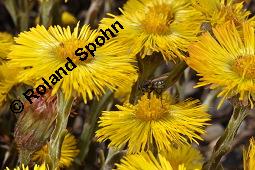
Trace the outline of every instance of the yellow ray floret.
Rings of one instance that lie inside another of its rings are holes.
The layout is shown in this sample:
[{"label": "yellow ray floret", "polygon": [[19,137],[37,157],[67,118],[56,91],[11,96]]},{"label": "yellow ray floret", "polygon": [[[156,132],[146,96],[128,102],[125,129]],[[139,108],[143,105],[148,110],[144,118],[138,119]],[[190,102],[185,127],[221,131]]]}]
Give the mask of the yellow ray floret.
[{"label": "yellow ray floret", "polygon": [[[96,50],[93,51],[94,56],[87,51],[87,58],[81,57],[76,56],[75,51],[79,48],[84,49],[90,43],[95,43],[95,39],[100,35],[98,31],[92,31],[88,25],[84,25],[79,32],[79,23],[72,33],[70,27],[64,28],[57,26],[51,27],[47,30],[44,26],[38,26],[20,34],[15,40],[18,45],[14,45],[12,51],[9,55],[10,60],[10,65],[14,67],[28,67],[32,69],[21,71],[18,77],[19,81],[34,80],[36,81],[36,85],[44,84],[43,77],[46,81],[53,86],[52,95],[53,95],[61,88],[65,94],[66,99],[71,95],[78,95],[83,97],[85,102],[95,96],[97,98],[105,92],[105,88],[107,87],[112,90],[124,85],[123,80],[129,79],[129,74],[135,71],[131,63],[135,61],[126,55],[126,48],[114,45],[110,42],[106,42],[101,47],[97,46]],[[90,45],[90,49],[96,48]],[[67,66],[69,67],[69,71],[67,70]]]},{"label": "yellow ray floret", "polygon": [[[47,166],[44,164],[40,165],[36,165],[32,168],[28,168],[30,167],[24,165],[23,163],[21,166],[22,167],[17,167],[13,169],[16,170],[48,170]],[[10,170],[7,166],[6,170]]]},{"label": "yellow ray floret", "polygon": [[[73,161],[76,156],[78,155],[79,151],[77,148],[77,143],[75,137],[69,133],[65,136],[64,140],[62,144],[61,150],[60,159],[58,167],[61,168],[65,167],[69,167]],[[33,156],[33,160],[37,162],[44,163],[48,155],[48,145],[46,144],[42,149],[36,152],[35,153]]]},{"label": "yellow ray floret", "polygon": [[188,145],[183,145],[183,146],[175,148],[175,147],[168,151],[162,151],[161,154],[162,155],[168,160],[173,168],[174,169],[178,169],[179,166],[183,164],[186,168],[188,170],[202,169],[203,161],[203,157],[199,151],[193,147]]},{"label": "yellow ray floret", "polygon": [[251,12],[250,12],[244,8],[244,4],[243,2],[239,3],[235,3],[234,0],[192,0],[192,3],[195,8],[203,13],[205,17],[205,20],[208,21],[214,26],[218,24],[222,24],[228,21],[233,21],[237,26],[241,26],[244,21],[246,21],[250,22],[254,24],[255,19],[254,17],[250,17]]},{"label": "yellow ray floret", "polygon": [[15,67],[17,68],[11,67],[8,61],[7,55],[10,53],[12,45],[14,45],[14,41],[12,35],[8,33],[2,32],[0,32],[0,106],[4,100],[5,100],[7,95],[14,85],[18,84],[19,80],[17,78],[18,73],[22,70],[20,67]]},{"label": "yellow ray floret", "polygon": [[135,54],[140,53],[144,57],[145,55],[149,55],[153,52],[159,52],[163,55],[165,60],[169,60],[176,57],[176,55],[182,56],[179,50],[186,51],[186,47],[193,41],[196,40],[196,35],[199,30],[202,19],[201,13],[195,10],[191,5],[190,0],[180,0],[176,1],[172,0],[129,0],[125,5],[123,10],[121,10],[122,14],[121,16],[116,16],[109,14],[114,18],[106,18],[101,21],[101,28],[109,27],[113,22],[117,20],[123,25],[124,29],[119,32],[116,38],[118,41],[129,46],[131,51]]},{"label": "yellow ray floret", "polygon": [[255,168],[255,142],[254,138],[251,138],[250,140],[250,144],[248,150],[249,151],[245,150],[243,152],[243,160],[244,170],[254,170]]},{"label": "yellow ray floret", "polygon": [[[187,168],[185,164],[180,164],[175,167],[171,165],[173,164],[167,160],[169,159],[160,154],[157,155],[157,157],[154,156],[151,151],[147,151],[149,152],[142,152],[138,154],[128,155],[123,158],[120,163],[121,164],[117,164],[117,170],[200,170],[197,168],[192,168],[194,169]],[[187,155],[181,155],[184,157]]]},{"label": "yellow ray floret", "polygon": [[6,59],[9,52],[10,52],[10,48],[14,43],[14,41],[12,35],[11,35],[8,33],[4,32],[0,32],[0,64],[2,63],[4,59]]},{"label": "yellow ray floret", "polygon": [[[17,78],[18,75],[21,70],[20,68],[11,68],[7,61],[1,65],[0,66],[0,106],[3,103],[8,95],[9,91],[17,84],[19,83],[19,80]],[[28,83],[27,81],[26,83]]]},{"label": "yellow ray floret", "polygon": [[126,80],[129,82],[125,83],[128,85],[126,86],[125,86],[118,88],[114,94],[114,97],[118,99],[120,101],[124,103],[125,102],[127,102],[130,96],[132,89],[132,88],[134,84],[136,80],[137,82],[138,75],[137,73],[132,75],[130,73],[130,77],[131,76],[133,80],[131,81]]},{"label": "yellow ray floret", "polygon": [[207,33],[202,36],[200,41],[191,46],[189,49],[190,56],[187,60],[188,65],[198,72],[198,76],[202,76],[198,85],[199,86],[211,85],[210,87],[213,89],[217,88],[221,90],[219,96],[223,96],[222,101],[227,98],[235,96],[239,96],[239,100],[243,101],[244,104],[250,104],[252,108],[255,97],[255,46],[254,29],[249,23],[244,23],[242,27],[242,33],[238,32],[233,22],[229,22],[221,26],[220,26],[213,30],[214,32],[215,38]]},{"label": "yellow ray floret", "polygon": [[159,155],[157,156],[159,157],[158,160],[156,159],[152,153],[152,152],[149,151],[148,153],[144,152],[137,154],[132,155],[128,155],[126,156],[122,159],[120,164],[117,164],[117,170],[173,170],[172,166],[171,165],[163,156]]},{"label": "yellow ray floret", "polygon": [[204,106],[198,105],[198,101],[187,101],[174,104],[172,100],[167,95],[163,99],[159,99],[154,95],[152,95],[149,100],[145,94],[136,105],[126,104],[123,106],[117,105],[118,111],[104,111],[100,119],[99,124],[100,129],[95,133],[98,138],[98,141],[102,142],[108,139],[111,141],[109,145],[120,149],[128,144],[128,152],[133,153],[148,150],[150,145],[154,145],[157,146],[158,150],[167,150],[171,149],[171,145],[175,144],[179,145],[194,141],[195,142],[202,139],[199,135],[205,132],[204,127],[210,119],[208,114],[205,112],[206,108]]}]

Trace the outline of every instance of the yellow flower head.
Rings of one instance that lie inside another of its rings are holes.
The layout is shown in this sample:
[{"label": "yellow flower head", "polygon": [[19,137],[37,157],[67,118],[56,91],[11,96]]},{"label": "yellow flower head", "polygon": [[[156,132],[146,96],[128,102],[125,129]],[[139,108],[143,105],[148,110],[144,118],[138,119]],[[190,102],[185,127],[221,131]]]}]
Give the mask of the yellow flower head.
[{"label": "yellow flower head", "polygon": [[[19,167],[14,168],[14,170],[30,170],[28,169],[33,170],[31,169],[36,170],[48,170],[47,166],[45,164],[39,165],[35,165],[32,169],[27,166],[26,167],[23,163],[21,166],[21,168]],[[7,166],[6,170],[10,170]]]},{"label": "yellow flower head", "polygon": [[255,142],[254,138],[251,138],[250,141],[250,143],[248,151],[244,150],[243,154],[243,158],[244,170],[254,170],[255,168]]},{"label": "yellow flower head", "polygon": [[200,11],[205,15],[206,21],[208,21],[214,26],[218,24],[222,24],[228,21],[233,21],[237,26],[241,26],[243,22],[247,20],[253,22],[254,24],[254,17],[248,19],[250,14],[250,12],[244,9],[244,7],[243,2],[239,3],[236,3],[232,0],[192,0],[192,3],[195,8]]},{"label": "yellow flower head", "polygon": [[[100,34],[96,31],[92,31],[88,25],[84,25],[79,32],[79,23],[72,33],[71,32],[70,27],[64,28],[58,26],[50,27],[47,31],[44,26],[38,26],[35,28],[31,28],[30,31],[21,33],[15,40],[17,44],[13,46],[13,51],[8,55],[11,59],[10,64],[14,67],[20,66],[23,67],[32,67],[31,69],[20,72],[18,79],[21,81],[30,80],[36,80],[37,85],[45,83],[41,80],[44,78],[53,86],[52,95],[54,95],[61,87],[65,95],[66,98],[75,93],[78,95],[82,95],[86,104],[87,98],[92,99],[94,95],[98,98],[104,92],[106,87],[112,90],[119,86],[124,85],[122,80],[129,79],[129,74],[135,71],[131,63],[134,60],[125,55],[126,47],[114,46],[113,43],[107,43],[105,39],[105,44],[100,47],[97,47],[95,51],[92,45],[87,44],[92,43],[95,45],[95,40]],[[81,61],[79,57],[75,55],[75,51],[79,48],[83,49],[83,52],[87,52],[87,57],[81,56],[84,61]],[[88,46],[93,53],[88,52],[84,46]],[[70,65],[70,60],[74,63]],[[67,69],[67,65],[69,68],[69,72]],[[70,68],[74,69],[70,72]],[[73,65],[76,65],[75,70]],[[70,59],[67,63],[68,58]]]},{"label": "yellow flower head", "polygon": [[14,45],[14,42],[13,37],[11,34],[3,32],[0,32],[0,106],[4,100],[5,100],[7,95],[13,86],[17,84],[19,81],[17,80],[17,76],[19,72],[21,69],[20,67],[14,68],[10,67],[7,57],[11,50],[12,45]]},{"label": "yellow flower head", "polygon": [[255,67],[254,69],[255,61],[255,47],[254,28],[247,23],[244,23],[242,27],[242,33],[238,32],[233,22],[229,22],[225,24],[214,29],[215,38],[208,33],[204,34],[201,38],[201,40],[190,47],[189,50],[190,56],[187,60],[188,65],[192,68],[197,71],[199,76],[203,76],[197,86],[203,86],[211,84],[212,89],[218,88],[222,90],[219,96],[223,96],[222,102],[226,98],[234,96],[239,94],[239,99],[245,103],[250,103],[251,107],[253,107],[253,101],[255,98]]},{"label": "yellow flower head", "polygon": [[172,167],[171,164],[166,158],[159,154],[158,156],[158,160],[152,153],[153,152],[147,151],[149,152],[142,152],[138,154],[128,155],[123,158],[120,163],[121,164],[117,164],[117,170],[190,170],[186,168],[184,164],[177,165],[179,166],[176,168]]},{"label": "yellow flower head", "polygon": [[5,101],[6,97],[13,86],[19,83],[18,79],[17,78],[19,71],[21,71],[21,69],[19,68],[11,68],[7,61],[1,65],[0,66],[0,105]]},{"label": "yellow flower head", "polygon": [[[77,148],[77,143],[75,137],[69,133],[67,133],[62,144],[61,150],[60,159],[58,167],[61,168],[65,167],[69,167],[73,161],[76,156],[78,155],[79,151]],[[34,153],[33,158],[33,160],[38,162],[41,163],[45,162],[46,159],[48,154],[48,144],[46,144],[42,149]]]},{"label": "yellow flower head", "polygon": [[148,150],[150,146],[155,144],[159,150],[169,150],[172,144],[188,144],[189,141],[197,142],[197,139],[202,140],[202,138],[198,135],[204,133],[204,126],[207,125],[206,121],[210,120],[208,115],[205,111],[205,106],[197,105],[198,101],[189,101],[181,102],[177,104],[173,104],[172,100],[167,96],[162,99],[158,99],[155,95],[151,95],[149,100],[146,95],[144,95],[136,105],[127,104],[123,106],[116,105],[119,111],[104,111],[100,119],[99,124],[100,129],[95,133],[100,142],[110,139],[111,141],[109,145],[119,148],[124,147],[128,142],[128,151],[131,153]]},{"label": "yellow flower head", "polygon": [[121,11],[123,15],[119,16],[115,16],[110,14],[113,18],[106,18],[101,21],[102,22],[101,27],[103,28],[107,27],[116,21],[116,20],[123,24],[124,29],[119,32],[116,39],[124,44],[129,44],[130,49],[134,54],[141,53],[142,57],[149,55],[153,52],[161,52],[165,60],[169,60],[176,57],[176,55],[181,55],[180,50],[186,51],[186,47],[193,41],[196,40],[196,35],[199,30],[201,22],[201,17],[200,12],[196,11],[191,5],[190,0],[177,0],[179,1],[171,0],[129,0],[124,7],[124,12],[122,9]]},{"label": "yellow flower head", "polygon": [[196,149],[190,146],[183,145],[183,146],[175,148],[172,148],[172,149],[168,151],[164,151],[160,154],[162,155],[168,160],[173,168],[174,169],[178,169],[178,168],[182,163],[186,168],[188,170],[202,169],[203,161],[203,157],[199,151],[199,150]]},{"label": "yellow flower head", "polygon": [[1,64],[3,59],[6,59],[9,52],[10,52],[10,48],[14,43],[14,41],[12,35],[8,34],[10,33],[0,32],[0,64]]}]

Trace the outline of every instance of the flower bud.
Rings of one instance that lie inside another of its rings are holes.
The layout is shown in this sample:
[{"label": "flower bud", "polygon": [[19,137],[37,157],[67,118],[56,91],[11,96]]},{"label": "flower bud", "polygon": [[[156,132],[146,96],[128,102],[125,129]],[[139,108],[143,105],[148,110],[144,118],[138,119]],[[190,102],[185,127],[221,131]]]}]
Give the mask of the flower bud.
[{"label": "flower bud", "polygon": [[53,130],[57,113],[56,107],[57,103],[57,97],[55,96],[50,96],[49,93],[45,94],[46,95],[37,99],[36,98],[32,100],[34,102],[31,104],[28,102],[24,103],[24,110],[19,116],[18,120],[16,124],[14,135],[15,141],[20,151],[20,154],[25,153],[26,155],[25,157],[29,158],[30,154],[42,147],[50,136]]}]

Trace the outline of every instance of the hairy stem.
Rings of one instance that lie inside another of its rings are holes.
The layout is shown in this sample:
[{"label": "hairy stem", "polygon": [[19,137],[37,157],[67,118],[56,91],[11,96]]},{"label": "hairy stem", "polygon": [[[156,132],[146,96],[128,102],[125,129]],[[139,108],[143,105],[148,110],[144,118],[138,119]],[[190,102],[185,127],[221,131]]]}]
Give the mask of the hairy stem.
[{"label": "hairy stem", "polygon": [[56,121],[56,125],[54,130],[51,136],[49,144],[49,159],[46,161],[49,162],[50,169],[54,170],[58,168],[58,166],[61,154],[61,147],[65,136],[67,132],[66,129],[70,112],[74,98],[71,96],[67,99],[64,98],[64,94],[60,92],[60,94],[58,97],[58,109]]},{"label": "hairy stem", "polygon": [[214,148],[211,158],[204,164],[203,169],[204,170],[217,170],[221,168],[220,162],[221,158],[231,150],[231,146],[239,128],[242,122],[248,114],[245,108],[239,107],[235,107],[232,115],[229,122],[227,127],[224,133],[217,142],[216,146]]},{"label": "hairy stem", "polygon": [[101,168],[101,170],[112,170],[114,168],[114,164],[120,160],[126,153],[126,150],[116,150],[112,148],[109,148],[109,151],[106,159],[105,162]]}]

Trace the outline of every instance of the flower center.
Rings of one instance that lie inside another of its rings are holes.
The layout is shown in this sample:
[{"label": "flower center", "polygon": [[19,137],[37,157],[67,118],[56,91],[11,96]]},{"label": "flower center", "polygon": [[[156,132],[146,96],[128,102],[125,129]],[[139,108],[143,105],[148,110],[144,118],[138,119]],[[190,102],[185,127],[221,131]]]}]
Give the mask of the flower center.
[{"label": "flower center", "polygon": [[148,11],[145,15],[145,17],[141,22],[142,28],[148,33],[150,33],[162,35],[167,34],[170,30],[170,25],[173,21],[174,19],[174,15],[171,9],[168,4],[162,4],[158,5],[148,6]]},{"label": "flower center", "polygon": [[[68,57],[75,63],[78,64],[87,63],[94,59],[92,55],[86,50],[85,45],[87,45],[85,41],[80,40],[76,39],[70,40],[63,42],[62,41],[56,49],[56,53],[58,57],[64,60]],[[75,52],[78,48],[82,48],[84,49],[78,52],[81,52],[86,51],[88,55],[87,59],[83,61],[80,60],[80,58],[84,58],[84,55],[81,56],[77,56],[76,57]]]},{"label": "flower center", "polygon": [[144,95],[138,103],[137,106],[136,117],[141,120],[146,121],[158,120],[162,118],[168,113],[168,109],[165,107],[166,103],[161,99],[156,98],[156,96],[151,96],[151,99],[149,99],[148,100],[147,95]]},{"label": "flower center", "polygon": [[251,79],[255,79],[255,56],[240,56],[242,57],[238,57],[234,62],[232,66],[233,70],[239,74],[240,76],[244,76],[246,78]]}]

